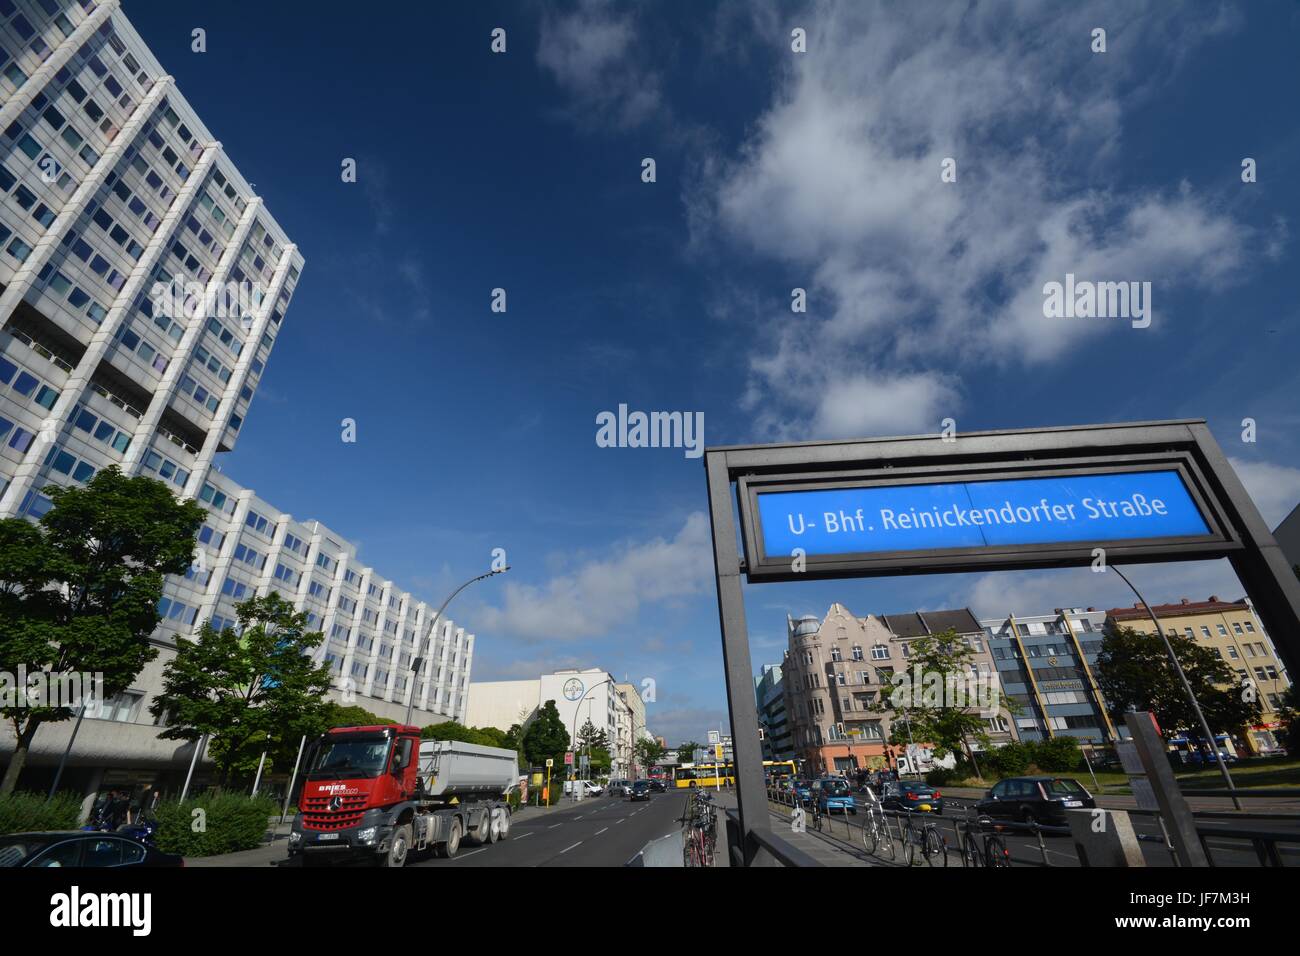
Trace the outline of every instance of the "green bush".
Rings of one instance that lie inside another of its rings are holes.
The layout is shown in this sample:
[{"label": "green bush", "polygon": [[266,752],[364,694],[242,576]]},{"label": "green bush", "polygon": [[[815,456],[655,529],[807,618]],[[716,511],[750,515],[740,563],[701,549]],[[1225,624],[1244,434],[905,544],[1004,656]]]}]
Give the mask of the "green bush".
[{"label": "green bush", "polygon": [[1032,761],[1042,772],[1051,773],[1073,772],[1080,767],[1082,758],[1077,740],[1069,735],[1036,742],[1030,745],[1032,752]]},{"label": "green bush", "polygon": [[78,828],[82,798],[67,791],[56,794],[47,804],[45,794],[30,792],[17,792],[0,797],[0,834],[50,830],[69,830]]},{"label": "green bush", "polygon": [[968,775],[955,768],[951,769],[936,767],[926,773],[925,780],[928,785],[938,787],[950,785],[953,781],[961,779]]},{"label": "green bush", "polygon": [[989,772],[998,777],[1010,777],[1024,774],[1031,762],[1032,756],[1026,743],[1012,742],[989,751],[983,758],[983,763]]},{"label": "green bush", "polygon": [[[155,812],[160,825],[156,839],[159,849],[189,857],[209,856],[254,848],[262,842],[268,829],[268,819],[279,812],[273,801],[266,798],[251,799],[244,795],[228,794],[217,796],[204,796],[181,803],[171,802],[160,804]],[[204,810],[203,815],[196,816],[195,810]]]}]

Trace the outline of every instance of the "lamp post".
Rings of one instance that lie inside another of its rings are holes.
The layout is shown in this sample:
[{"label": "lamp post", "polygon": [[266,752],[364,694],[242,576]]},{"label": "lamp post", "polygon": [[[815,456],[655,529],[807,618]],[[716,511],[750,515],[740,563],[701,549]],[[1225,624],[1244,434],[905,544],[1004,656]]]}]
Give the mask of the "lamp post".
[{"label": "lamp post", "polygon": [[1163,641],[1168,656],[1179,679],[1204,734],[1214,755],[1236,810],[1242,810],[1233,781],[1217,745],[1217,740],[1212,733],[1188,680],[1170,642],[1153,610],[1146,600],[1118,567],[1113,565],[1109,565],[1130,588],[1146,610],[1155,628],[1157,636]]},{"label": "lamp post", "polygon": [[[580,713],[582,703],[586,701],[592,691],[600,687],[614,682],[614,678],[607,678],[607,679],[587,689],[581,698],[575,702],[575,709],[572,738],[575,758],[575,764],[573,769],[575,782],[577,779],[577,752],[578,748],[577,729],[577,724]],[[576,784],[574,791],[576,796]]]},{"label": "lamp post", "polygon": [[[436,613],[430,628],[430,632],[434,633],[440,617],[453,598],[468,586],[476,582],[508,571],[511,567],[507,565],[501,568],[493,570],[470,579],[459,586],[448,596]],[[411,672],[414,676],[404,723],[410,725],[418,682],[418,670],[423,661],[422,657],[417,656],[412,662]]]}]

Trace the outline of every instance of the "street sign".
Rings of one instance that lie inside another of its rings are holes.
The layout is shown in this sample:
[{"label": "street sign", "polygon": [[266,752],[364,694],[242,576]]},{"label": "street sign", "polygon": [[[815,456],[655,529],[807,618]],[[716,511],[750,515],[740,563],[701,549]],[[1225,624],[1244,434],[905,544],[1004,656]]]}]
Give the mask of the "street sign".
[{"label": "street sign", "polygon": [[548,768],[552,768],[554,764],[553,758],[547,758],[544,765]]},{"label": "street sign", "polygon": [[719,743],[714,745],[714,755],[716,760],[720,760],[724,759],[724,749],[723,745]]},{"label": "street sign", "polygon": [[720,731],[714,730],[710,730],[708,733],[708,743],[711,745],[717,745],[720,741]]},{"label": "street sign", "polygon": [[574,752],[566,752],[565,754],[564,761],[566,766],[572,766],[574,762]]},{"label": "street sign", "polygon": [[791,571],[791,557],[803,554],[810,575],[823,568],[869,570],[898,556],[924,554],[932,561],[940,554],[956,558],[992,551],[1005,555],[1030,548],[1039,559],[1056,551],[1113,544],[1206,543],[1226,541],[1192,489],[1190,470],[1179,467],[1131,467],[1125,470],[1057,469],[1030,477],[1001,477],[1005,472],[947,481],[878,477],[820,482],[769,480],[746,481],[746,518],[753,529],[751,578],[768,570]]}]

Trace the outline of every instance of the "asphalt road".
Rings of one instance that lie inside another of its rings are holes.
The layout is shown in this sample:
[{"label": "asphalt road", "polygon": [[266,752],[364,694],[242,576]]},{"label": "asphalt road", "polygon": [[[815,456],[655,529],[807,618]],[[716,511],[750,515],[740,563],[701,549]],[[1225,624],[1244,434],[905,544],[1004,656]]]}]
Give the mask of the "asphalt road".
[{"label": "asphalt road", "polygon": [[541,866],[624,866],[647,842],[679,830],[686,799],[685,794],[671,792],[652,795],[649,801],[630,802],[627,798],[601,796],[587,799],[570,807],[559,808],[513,823],[507,840],[487,847],[474,847],[464,844],[456,857],[450,860],[431,857],[412,861],[407,865],[439,867],[488,866],[536,867]]}]

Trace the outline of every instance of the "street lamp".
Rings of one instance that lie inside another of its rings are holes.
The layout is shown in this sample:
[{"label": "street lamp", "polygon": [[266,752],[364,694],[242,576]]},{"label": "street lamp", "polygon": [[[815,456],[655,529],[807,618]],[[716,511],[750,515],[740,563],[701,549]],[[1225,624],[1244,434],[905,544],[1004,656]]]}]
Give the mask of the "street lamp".
[{"label": "street lamp", "polygon": [[[475,577],[458,586],[447,598],[434,616],[430,631],[434,633],[440,617],[452,599],[469,585],[509,570],[511,566],[507,565]],[[404,724],[410,725],[418,681],[418,672],[423,661],[422,657],[417,656],[412,662],[411,674],[416,676],[412,683]]]},{"label": "street lamp", "polygon": [[573,769],[575,781],[577,778],[577,770],[576,763],[578,744],[577,733],[577,723],[580,713],[582,703],[586,701],[592,691],[606,684],[614,683],[614,678],[607,678],[607,679],[587,689],[581,698],[575,702],[575,709],[572,738],[575,757],[575,765]]},{"label": "street lamp", "polygon": [[1118,567],[1112,564],[1110,569],[1115,571],[1124,582],[1132,590],[1148,613],[1158,635],[1164,644],[1166,651],[1214,755],[1236,810],[1243,809],[1236,794],[1234,783],[1221,754],[1216,739],[1212,733],[1188,680],[1170,642],[1153,610],[1146,600]]}]

